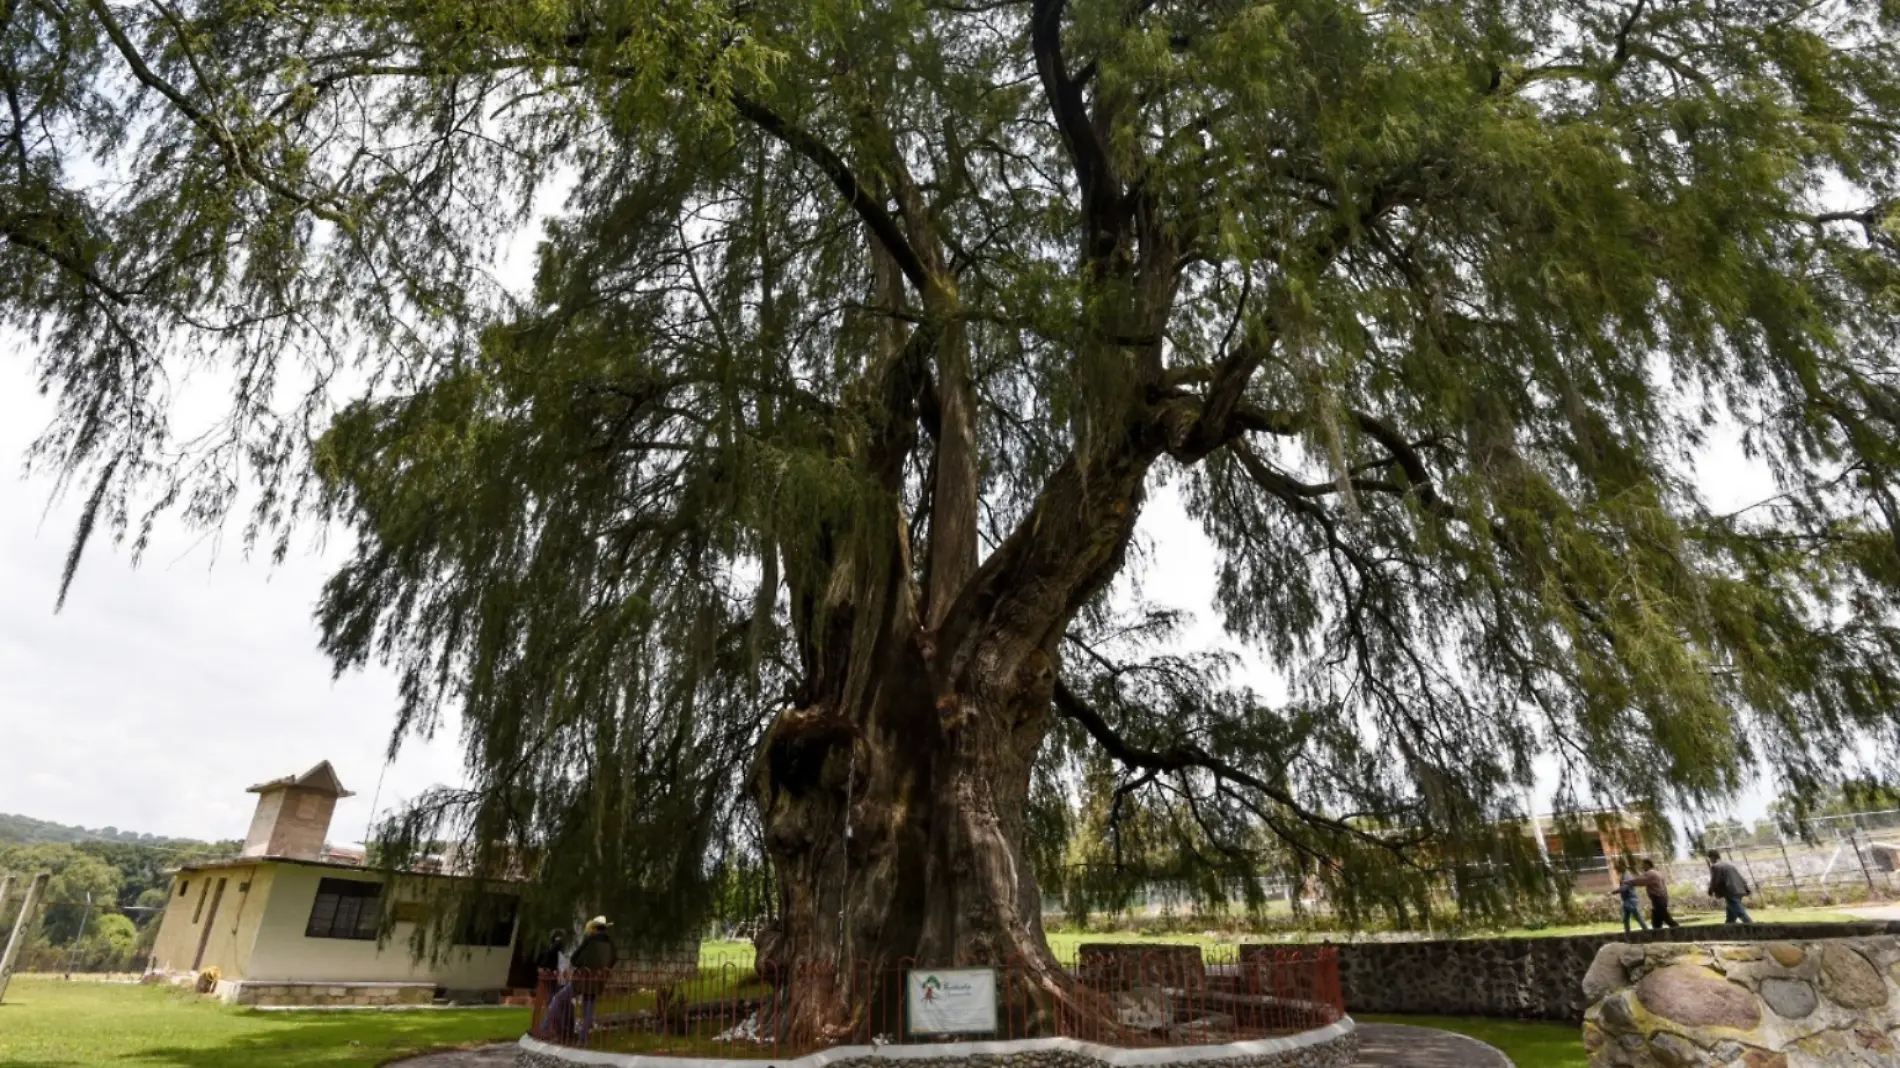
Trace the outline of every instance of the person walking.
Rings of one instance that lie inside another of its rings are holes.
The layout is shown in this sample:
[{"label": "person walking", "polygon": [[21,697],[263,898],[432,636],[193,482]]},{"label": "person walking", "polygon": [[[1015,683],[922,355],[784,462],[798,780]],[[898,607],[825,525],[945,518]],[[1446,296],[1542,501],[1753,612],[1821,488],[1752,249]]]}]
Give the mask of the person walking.
[{"label": "person walking", "polygon": [[571,1006],[574,995],[567,944],[568,932],[558,929],[550,933],[547,944],[536,957],[537,987],[554,990],[545,1008],[543,1019],[535,1032],[536,1036],[545,1039],[563,1039],[572,1032]]},{"label": "person walking", "polygon": [[1707,856],[1710,868],[1709,896],[1722,899],[1725,904],[1725,923],[1753,924],[1752,920],[1743,903],[1743,898],[1750,893],[1750,889],[1741,872],[1730,862],[1722,860],[1718,850],[1709,850]]},{"label": "person walking", "polygon": [[1642,863],[1642,871],[1635,880],[1636,884],[1643,887],[1649,899],[1651,910],[1651,927],[1657,930],[1665,928],[1678,928],[1682,926],[1672,915],[1669,908],[1669,889],[1667,880],[1663,873],[1657,870],[1652,859],[1645,858]]},{"label": "person walking", "polygon": [[581,1019],[578,1037],[580,1046],[586,1047],[593,1024],[597,1000],[605,992],[609,971],[617,961],[617,953],[607,930],[611,925],[604,916],[598,916],[586,923],[583,939],[572,955],[575,995],[581,1002]]},{"label": "person walking", "polygon": [[1617,874],[1621,877],[1618,888],[1610,892],[1612,896],[1619,896],[1621,901],[1621,917],[1625,932],[1630,932],[1632,920],[1638,928],[1646,931],[1650,928],[1643,918],[1637,897],[1638,882],[1633,872],[1627,867],[1618,867]]}]

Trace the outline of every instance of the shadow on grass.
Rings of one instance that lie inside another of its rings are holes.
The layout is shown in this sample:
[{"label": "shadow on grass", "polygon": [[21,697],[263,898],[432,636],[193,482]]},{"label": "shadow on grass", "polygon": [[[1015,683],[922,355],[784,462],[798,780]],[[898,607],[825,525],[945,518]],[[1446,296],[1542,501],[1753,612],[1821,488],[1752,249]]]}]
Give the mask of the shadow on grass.
[{"label": "shadow on grass", "polygon": [[[526,1013],[478,1009],[471,1012],[247,1014],[248,1018],[265,1020],[265,1026],[196,1046],[152,1046],[128,1050],[125,1063],[160,1068],[254,1068],[265,1065],[275,1068],[371,1068],[429,1053],[468,1049],[516,1040],[527,1025]],[[67,1065],[30,1066],[0,1061],[0,1068],[71,1068]]]}]

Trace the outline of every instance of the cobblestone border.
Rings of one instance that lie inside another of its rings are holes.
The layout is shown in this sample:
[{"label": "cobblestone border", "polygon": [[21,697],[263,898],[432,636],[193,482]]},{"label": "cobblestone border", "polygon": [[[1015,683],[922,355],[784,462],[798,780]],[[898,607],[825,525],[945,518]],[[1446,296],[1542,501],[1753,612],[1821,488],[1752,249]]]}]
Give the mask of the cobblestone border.
[{"label": "cobblestone border", "polygon": [[[1217,1045],[1134,1049],[1102,1046],[1066,1038],[934,1044],[838,1047],[798,1058],[769,1062],[772,1068],[875,1068],[897,1061],[909,1068],[1114,1068],[1167,1068],[1174,1065],[1192,1065],[1196,1068],[1350,1068],[1356,1059],[1359,1042],[1356,1023],[1348,1016],[1325,1027],[1290,1036]],[[761,1060],[666,1057],[579,1050],[549,1044],[524,1035],[517,1044],[516,1068],[569,1068],[578,1064],[606,1068],[760,1068]]]}]

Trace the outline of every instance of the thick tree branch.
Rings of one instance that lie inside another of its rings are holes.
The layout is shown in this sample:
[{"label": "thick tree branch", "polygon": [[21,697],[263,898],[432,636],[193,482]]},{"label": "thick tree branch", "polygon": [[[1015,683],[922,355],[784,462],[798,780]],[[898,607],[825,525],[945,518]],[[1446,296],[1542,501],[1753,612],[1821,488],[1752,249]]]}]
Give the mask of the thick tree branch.
[{"label": "thick tree branch", "polygon": [[869,196],[850,167],[831,147],[809,132],[785,119],[770,108],[742,93],[734,92],[731,97],[735,109],[749,121],[819,167],[889,254],[920,295],[932,293],[937,285],[919,254],[907,239],[902,228],[886,207]]},{"label": "thick tree branch", "polygon": [[1067,0],[1035,0],[1031,16],[1031,44],[1053,118],[1068,150],[1080,191],[1085,222],[1084,245],[1091,260],[1106,257],[1121,240],[1121,188],[1103,141],[1089,115],[1080,82],[1068,73],[1061,46],[1061,27]]},{"label": "thick tree branch", "polygon": [[130,305],[133,295],[108,283],[77,255],[59,249],[15,224],[11,218],[0,217],[0,237],[9,243],[37,254],[73,276],[86,286],[118,306]]}]

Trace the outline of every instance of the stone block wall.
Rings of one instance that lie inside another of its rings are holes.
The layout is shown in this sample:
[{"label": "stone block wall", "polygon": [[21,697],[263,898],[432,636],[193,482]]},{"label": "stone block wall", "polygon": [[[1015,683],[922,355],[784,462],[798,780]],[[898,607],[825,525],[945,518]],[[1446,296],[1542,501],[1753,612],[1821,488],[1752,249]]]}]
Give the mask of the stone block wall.
[{"label": "stone block wall", "polygon": [[1753,925],[1562,937],[1347,943],[1338,946],[1341,984],[1348,1013],[1455,1015],[1581,1022],[1591,1002],[1583,993],[1583,981],[1603,945],[1679,943],[1686,937],[1705,935],[1735,942],[1778,941],[1900,934],[1900,924]]},{"label": "stone block wall", "polygon": [[379,1008],[427,1005],[433,1001],[436,989],[432,984],[382,983],[264,982],[240,980],[221,982],[219,993],[226,1001],[238,1005],[262,1007],[335,1007]]},{"label": "stone block wall", "polygon": [[1586,995],[1594,1001],[1585,1018],[1584,1039],[1592,1068],[1856,1068],[1900,1065],[1900,937],[1884,936],[1817,941],[1639,945],[1609,945],[1602,948],[1585,981]]}]

